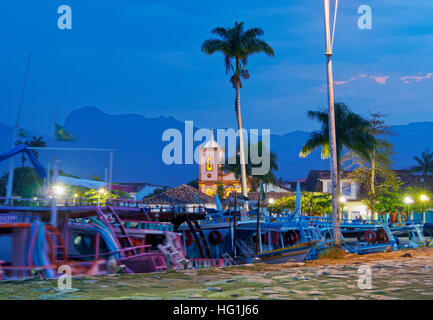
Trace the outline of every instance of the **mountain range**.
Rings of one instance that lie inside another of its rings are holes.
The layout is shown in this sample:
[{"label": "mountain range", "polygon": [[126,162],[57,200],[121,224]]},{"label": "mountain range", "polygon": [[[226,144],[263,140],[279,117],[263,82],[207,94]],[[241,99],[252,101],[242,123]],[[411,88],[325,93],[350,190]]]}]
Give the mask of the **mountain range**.
[{"label": "mountain range", "polygon": [[[113,182],[147,182],[155,184],[173,186],[198,178],[198,164],[166,165],[162,160],[162,149],[169,143],[162,141],[162,134],[166,129],[171,128],[177,129],[183,133],[186,124],[171,117],[150,118],[136,114],[110,115],[95,107],[87,106],[71,112],[65,121],[64,126],[67,131],[73,133],[76,138],[74,142],[55,142],[52,137],[30,130],[29,135],[43,136],[48,146],[62,147],[103,148],[114,149]],[[306,131],[295,131],[282,135],[271,135],[271,149],[277,154],[279,170],[275,175],[286,180],[294,180],[306,177],[308,171],[314,169],[321,170],[329,168],[329,160],[321,160],[320,151],[316,151],[306,158],[299,158],[299,152],[303,144],[307,140],[310,133]],[[394,168],[399,169],[406,169],[414,165],[413,156],[421,154],[427,148],[433,149],[433,142],[431,138],[433,131],[433,122],[418,122],[405,125],[391,126],[395,134],[388,139],[395,145]],[[104,178],[105,170],[108,166],[109,153],[101,152],[79,151],[44,151],[39,153],[41,162],[45,165],[54,158],[60,159],[60,169],[84,178],[94,177],[100,175]],[[10,147],[11,135],[11,127],[0,123],[0,151],[7,151]],[[8,164],[4,162],[0,164],[0,172],[5,172]],[[19,157],[15,162],[19,165]],[[195,142],[196,146],[202,142]]]}]

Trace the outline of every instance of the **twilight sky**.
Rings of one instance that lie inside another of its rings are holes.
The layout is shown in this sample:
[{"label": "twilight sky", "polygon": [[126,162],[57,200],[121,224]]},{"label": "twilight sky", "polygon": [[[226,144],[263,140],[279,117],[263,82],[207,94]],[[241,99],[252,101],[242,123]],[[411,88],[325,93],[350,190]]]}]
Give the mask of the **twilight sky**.
[{"label": "twilight sky", "polygon": [[[64,0],[60,1],[4,0],[0,2],[0,104],[1,112],[0,121],[10,125],[15,121],[27,54],[31,50],[33,55],[25,100],[22,126],[48,133],[53,119],[62,122],[71,111],[85,105],[92,105],[112,114],[135,113],[150,117],[173,116],[180,120],[194,120],[196,127],[235,127],[234,108],[234,92],[225,73],[222,55],[206,56],[200,52],[201,43],[211,36],[211,29],[217,26],[230,26],[236,21],[244,21],[247,27],[261,27],[265,33],[264,39],[274,48],[276,58],[257,55],[249,60],[250,79],[244,82],[241,98],[245,126],[251,128],[271,128],[272,133],[283,133],[296,130],[313,130],[317,125],[305,116],[307,110],[326,106],[326,80],[324,50],[323,5],[321,0],[277,0],[269,1],[247,0],[230,1],[188,0],[124,0],[110,1]],[[354,111],[365,114],[369,111],[388,113],[389,124],[403,124],[416,121],[429,121],[433,119],[433,18],[433,0],[341,0],[334,44],[334,71],[336,100],[348,103]],[[62,3],[72,7],[72,30],[58,30],[57,25],[57,9]],[[373,30],[358,30],[358,7],[363,4],[371,6],[373,13]]]}]

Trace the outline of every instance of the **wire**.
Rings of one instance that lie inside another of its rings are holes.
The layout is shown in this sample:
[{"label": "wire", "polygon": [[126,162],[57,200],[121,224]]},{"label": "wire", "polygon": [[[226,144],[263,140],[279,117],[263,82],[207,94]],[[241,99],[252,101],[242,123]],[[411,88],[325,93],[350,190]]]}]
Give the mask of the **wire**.
[{"label": "wire", "polygon": [[331,44],[331,52],[333,49],[334,38],[336,22],[338,8],[338,4],[339,0],[334,0],[336,1],[335,4],[334,17],[333,28]]}]

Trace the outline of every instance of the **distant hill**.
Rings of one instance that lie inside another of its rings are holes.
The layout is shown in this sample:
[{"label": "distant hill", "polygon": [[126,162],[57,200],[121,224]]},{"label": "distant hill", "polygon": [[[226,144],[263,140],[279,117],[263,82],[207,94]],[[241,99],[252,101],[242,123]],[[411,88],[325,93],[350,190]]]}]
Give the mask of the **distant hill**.
[{"label": "distant hill", "polygon": [[[111,148],[115,150],[114,157],[114,181],[131,182],[146,182],[157,184],[175,186],[197,178],[198,174],[198,165],[174,165],[168,166],[163,163],[161,155],[163,147],[168,143],[161,140],[162,134],[167,128],[174,128],[184,132],[184,123],[171,117],[148,118],[141,115],[132,114],[118,115],[109,115],[94,107],[84,107],[72,112],[67,118],[63,126],[77,137],[75,142],[54,143],[52,137],[43,135],[49,146],[97,148]],[[305,177],[310,169],[329,169],[329,160],[321,160],[319,150],[307,158],[299,158],[299,150],[310,134],[305,131],[295,131],[282,135],[271,135],[271,149],[277,153],[279,169],[277,176],[287,180],[298,179]],[[395,168],[402,169],[411,167],[414,163],[412,157],[419,154],[427,148],[433,149],[433,142],[431,138],[433,131],[433,122],[421,122],[406,125],[392,126],[397,135],[390,138],[396,147]],[[103,175],[108,167],[108,154],[97,152],[40,152],[41,160],[45,165],[56,156],[61,160],[61,169],[82,177]],[[10,127],[0,123],[0,150],[7,150],[10,145]],[[8,169],[6,164],[2,163],[0,167],[1,173]],[[37,132],[29,132],[33,135],[42,135]]]}]

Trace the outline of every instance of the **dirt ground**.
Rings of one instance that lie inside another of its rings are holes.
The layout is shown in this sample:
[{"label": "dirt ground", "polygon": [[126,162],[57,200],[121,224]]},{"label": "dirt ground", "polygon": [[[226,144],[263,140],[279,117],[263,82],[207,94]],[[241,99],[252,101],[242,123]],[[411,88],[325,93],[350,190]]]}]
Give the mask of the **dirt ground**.
[{"label": "dirt ground", "polygon": [[[319,259],[302,263],[291,263],[272,265],[261,263],[209,269],[175,271],[146,274],[120,274],[100,276],[72,277],[72,290],[62,292],[57,286],[57,280],[42,281],[33,279],[18,281],[0,281],[0,299],[10,300],[14,299],[51,300],[99,299],[133,300],[166,299],[170,300],[179,299],[238,299],[242,300],[259,299],[433,299],[433,254],[433,248],[419,248],[391,252],[362,255],[345,254],[341,259]],[[368,265],[372,270],[372,287],[368,290],[360,289],[358,284],[359,276],[359,265]]]}]

